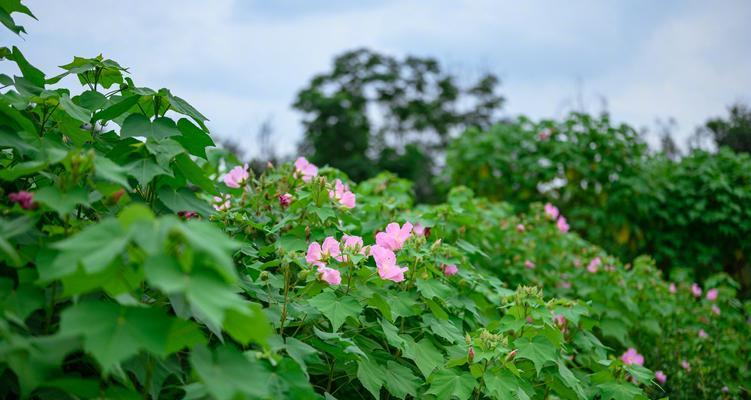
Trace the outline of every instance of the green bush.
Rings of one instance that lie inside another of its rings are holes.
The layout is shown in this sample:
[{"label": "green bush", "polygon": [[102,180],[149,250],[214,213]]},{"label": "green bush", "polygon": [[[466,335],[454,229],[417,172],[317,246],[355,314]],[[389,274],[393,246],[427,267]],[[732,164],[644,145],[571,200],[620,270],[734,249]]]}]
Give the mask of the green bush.
[{"label": "green bush", "polygon": [[747,238],[751,230],[751,158],[725,150],[714,153],[696,151],[675,162],[660,155],[648,155],[646,146],[634,130],[625,125],[613,126],[605,115],[597,118],[581,114],[573,114],[563,121],[546,120],[536,123],[524,118],[512,123],[496,126],[487,131],[470,130],[451,144],[447,154],[447,181],[452,185],[464,184],[486,197],[510,202],[519,210],[525,210],[532,201],[554,202],[565,212],[573,229],[626,261],[643,254],[651,254],[663,270],[684,269],[696,279],[702,280],[714,273],[724,271],[743,283],[745,290],[751,289],[750,248]]}]

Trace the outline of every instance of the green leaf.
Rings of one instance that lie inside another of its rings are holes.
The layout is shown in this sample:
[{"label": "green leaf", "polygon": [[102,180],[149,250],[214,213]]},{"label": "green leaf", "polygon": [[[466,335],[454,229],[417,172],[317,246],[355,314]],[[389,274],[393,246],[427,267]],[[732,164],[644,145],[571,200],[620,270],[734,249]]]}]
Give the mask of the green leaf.
[{"label": "green leaf", "polygon": [[83,188],[75,188],[67,192],[61,192],[56,186],[47,186],[40,189],[34,193],[34,200],[46,205],[58,213],[62,217],[64,217],[71,212],[80,204],[85,205],[89,205],[88,192]]},{"label": "green leaf", "polygon": [[250,302],[246,302],[244,308],[231,308],[226,311],[223,326],[226,331],[236,340],[241,344],[246,345],[252,341],[265,346],[269,337],[273,334],[272,328],[260,304]]},{"label": "green leaf", "polygon": [[89,122],[91,119],[91,115],[90,111],[72,102],[70,98],[66,93],[60,97],[59,102],[61,109],[65,111],[69,115],[75,119],[82,122]]},{"label": "green leaf", "polygon": [[288,355],[299,364],[303,371],[307,375],[307,361],[310,360],[320,363],[321,362],[316,349],[309,345],[293,337],[288,337],[286,340],[285,349]]},{"label": "green leaf", "polygon": [[203,346],[198,346],[191,351],[190,362],[196,373],[213,397],[219,400],[243,398],[264,398],[269,395],[267,383],[271,375],[258,360],[246,356],[233,347],[225,345],[212,351]]},{"label": "green leaf", "polygon": [[193,183],[209,194],[215,195],[219,195],[219,193],[214,185],[213,181],[208,178],[205,172],[192,161],[188,155],[183,153],[176,156],[175,159],[175,163],[178,169],[186,179]]},{"label": "green leaf", "polygon": [[163,139],[168,137],[181,135],[177,128],[173,120],[165,117],[161,117],[157,118],[152,122],[145,116],[141,114],[132,114],[125,119],[120,133],[121,137],[144,137],[150,139]]},{"label": "green leaf", "polygon": [[[84,349],[100,363],[105,373],[111,371],[114,366],[143,350],[148,351],[158,356],[164,356],[187,345],[195,344],[195,325],[191,324],[192,328],[187,328],[186,321],[175,324],[175,319],[156,308],[132,307],[121,306],[115,303],[88,301],[71,306],[61,313],[60,336],[81,336],[84,340]],[[179,330],[180,335],[171,335],[173,329]]]},{"label": "green leaf", "polygon": [[424,297],[432,299],[432,298],[445,299],[451,295],[453,291],[450,287],[435,279],[425,280],[427,279],[417,279],[416,284],[418,290]]},{"label": "green leaf", "polygon": [[120,185],[126,189],[131,191],[131,188],[127,178],[127,168],[121,166],[102,155],[98,155],[94,158],[95,170],[96,176],[100,178]]},{"label": "green leaf", "polygon": [[[147,259],[144,268],[147,281],[152,285],[168,294],[183,294],[191,306],[214,327],[221,328],[225,321],[228,310],[234,310],[239,313],[248,313],[249,303],[240,297],[216,272],[202,268],[192,270],[188,273],[182,271],[177,261],[173,258],[166,255],[157,255]],[[235,316],[230,324],[234,333],[242,338],[251,339],[255,337],[263,338],[267,331],[264,326],[249,327],[251,333],[243,333],[240,327],[235,326],[238,322],[242,322],[243,318]],[[250,323],[261,321],[261,317],[255,315],[256,310],[252,310],[254,319]]]},{"label": "green leaf", "polygon": [[361,359],[357,361],[358,368],[357,371],[357,378],[368,391],[372,394],[375,399],[380,399],[380,390],[384,383],[383,377],[384,373],[383,369],[374,361],[372,361],[365,359]]},{"label": "green leaf", "polygon": [[172,172],[160,166],[149,158],[141,158],[127,166],[130,175],[136,179],[141,187],[146,187],[156,176],[163,175],[172,176]]},{"label": "green leaf", "polygon": [[107,219],[99,223],[88,226],[84,230],[69,238],[51,245],[52,247],[62,251],[55,260],[49,272],[40,267],[40,277],[44,280],[59,278],[75,271],[78,265],[82,265],[85,271],[92,273],[102,271],[117,257],[121,255],[130,238],[116,219]]},{"label": "green leaf", "polygon": [[602,400],[630,400],[635,398],[638,396],[643,395],[643,391],[639,388],[631,384],[614,382],[603,383],[597,386],[601,391]]},{"label": "green leaf", "polygon": [[388,361],[385,369],[382,369],[383,375],[383,380],[388,391],[393,395],[403,400],[408,395],[415,397],[420,384],[419,378],[412,373],[412,370],[404,366],[393,361]]},{"label": "green leaf", "polygon": [[190,220],[185,223],[175,224],[175,230],[181,234],[193,248],[208,255],[213,261],[212,265],[216,267],[216,271],[220,273],[227,282],[233,282],[237,280],[237,274],[233,260],[230,253],[241,247],[242,243],[236,241],[228,237],[218,228],[209,222],[196,220]]},{"label": "green leaf", "polygon": [[175,213],[182,211],[195,211],[205,217],[212,215],[215,213],[214,209],[209,206],[207,202],[197,197],[195,193],[187,189],[183,188],[179,190],[174,190],[167,187],[162,187],[158,192],[158,199],[164,206]]},{"label": "green leaf", "polygon": [[429,313],[422,316],[423,321],[434,334],[445,339],[451,343],[454,343],[462,341],[464,337],[462,331],[458,328],[449,320],[439,320]]},{"label": "green leaf", "polygon": [[384,333],[384,335],[389,344],[403,351],[406,342],[398,333],[398,329],[392,324],[388,321],[384,319],[380,319],[380,324]]},{"label": "green leaf", "polygon": [[131,108],[137,104],[141,97],[141,95],[133,95],[128,97],[122,98],[121,96],[120,100],[98,112],[94,114],[92,122],[100,120],[105,121],[112,120],[116,118],[126,112]]},{"label": "green leaf", "polygon": [[585,399],[586,396],[580,382],[569,368],[565,364],[563,361],[559,360],[557,361],[559,374],[564,384],[574,391],[579,399]]},{"label": "green leaf", "polygon": [[29,63],[17,47],[13,45],[12,52],[8,58],[16,62],[24,78],[39,88],[44,88],[45,82],[45,77],[44,73]]},{"label": "green leaf", "polygon": [[467,372],[457,370],[453,369],[443,369],[438,371],[430,377],[430,388],[426,393],[435,395],[439,399],[451,399],[456,398],[460,400],[465,400],[470,397],[476,384],[476,380]]},{"label": "green leaf", "polygon": [[332,325],[332,329],[335,333],[338,330],[348,317],[357,317],[361,312],[363,307],[351,296],[345,295],[339,298],[333,291],[325,291],[310,299],[309,302],[312,305],[328,318]]},{"label": "green leaf", "polygon": [[524,358],[533,362],[538,375],[545,364],[551,362],[555,363],[558,359],[557,354],[557,349],[548,339],[543,336],[535,336],[532,341],[524,337],[520,338],[515,341],[515,345],[518,349],[517,358]]},{"label": "green leaf", "polygon": [[434,369],[443,366],[444,361],[442,353],[437,349],[435,347],[429,339],[425,338],[415,343],[410,336],[402,336],[406,343],[404,347],[404,357],[413,360],[421,372],[426,378],[430,376]]},{"label": "green leaf", "polygon": [[209,135],[185,118],[181,118],[177,123],[177,127],[182,134],[183,135],[173,138],[178,142],[191,154],[195,156],[207,159],[205,148],[215,146],[215,144]]}]

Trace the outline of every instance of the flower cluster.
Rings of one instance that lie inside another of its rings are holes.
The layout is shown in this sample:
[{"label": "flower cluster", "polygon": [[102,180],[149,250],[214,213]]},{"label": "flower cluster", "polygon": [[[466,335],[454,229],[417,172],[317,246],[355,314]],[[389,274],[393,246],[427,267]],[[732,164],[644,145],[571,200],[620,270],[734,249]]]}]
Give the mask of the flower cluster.
[{"label": "flower cluster", "polygon": [[318,167],[311,163],[304,157],[300,157],[294,162],[295,171],[295,175],[302,178],[303,182],[310,182],[318,173]]},{"label": "flower cluster", "polygon": [[355,194],[350,191],[348,185],[344,184],[338,179],[336,179],[335,184],[335,190],[329,191],[329,197],[334,200],[338,201],[343,206],[351,209],[355,207],[356,203],[356,198]]},{"label": "flower cluster", "polygon": [[548,202],[544,207],[545,212],[547,216],[551,219],[556,221],[556,225],[560,231],[564,233],[568,232],[570,228],[565,217],[561,214],[557,207]]}]

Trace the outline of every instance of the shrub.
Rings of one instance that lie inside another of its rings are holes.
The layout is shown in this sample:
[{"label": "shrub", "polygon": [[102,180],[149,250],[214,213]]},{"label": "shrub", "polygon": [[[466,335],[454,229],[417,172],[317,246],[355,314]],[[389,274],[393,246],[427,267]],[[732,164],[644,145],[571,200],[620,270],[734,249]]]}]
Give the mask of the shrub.
[{"label": "shrub", "polygon": [[605,115],[598,118],[580,114],[573,114],[563,121],[546,120],[536,123],[524,118],[512,123],[496,126],[487,131],[471,130],[450,145],[447,157],[447,177],[451,185],[464,184],[490,199],[508,201],[519,210],[524,210],[535,201],[556,203],[567,215],[572,228],[589,240],[602,246],[621,259],[630,260],[644,253],[652,255],[663,270],[686,269],[691,278],[702,280],[714,273],[725,271],[741,282],[746,291],[751,287],[751,271],[747,238],[751,232],[751,158],[725,150],[714,153],[696,151],[676,162],[660,155],[648,156],[646,147],[634,130],[625,125],[613,126]]},{"label": "shrub", "polygon": [[[340,171],[317,167],[302,159],[255,176],[245,166],[233,165],[225,152],[214,150],[201,113],[168,90],[138,87],[120,64],[102,57],[76,58],[51,79],[28,62],[17,48],[0,50],[0,54],[17,65],[23,76],[0,78],[8,88],[0,94],[0,219],[0,391],[3,397],[65,398],[351,398],[390,395],[400,398],[480,398],[537,397],[553,394],[569,398],[639,398],[652,379],[650,370],[616,360],[592,335],[591,308],[582,301],[545,298],[538,288],[524,285],[513,290],[465,262],[471,243],[441,238],[441,229],[411,231],[406,212],[412,202],[410,185],[385,175],[355,187]],[[84,85],[80,94],[48,85],[62,83],[69,74]],[[571,321],[564,336],[553,316],[564,314]],[[580,336],[589,343],[585,347],[572,341]]]}]

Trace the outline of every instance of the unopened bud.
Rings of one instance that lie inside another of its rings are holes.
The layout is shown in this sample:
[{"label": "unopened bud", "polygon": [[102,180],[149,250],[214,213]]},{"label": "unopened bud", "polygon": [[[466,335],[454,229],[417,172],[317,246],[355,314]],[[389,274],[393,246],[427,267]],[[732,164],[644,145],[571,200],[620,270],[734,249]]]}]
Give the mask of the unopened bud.
[{"label": "unopened bud", "polygon": [[468,358],[469,362],[472,362],[475,356],[475,352],[473,348],[473,347],[470,346],[468,354]]},{"label": "unopened bud", "polygon": [[262,271],[259,276],[259,279],[262,281],[267,281],[269,278],[269,272],[267,271]]},{"label": "unopened bud", "polygon": [[305,269],[300,270],[297,275],[298,279],[303,280],[305,280],[307,277],[309,273],[309,270]]},{"label": "unopened bud", "polygon": [[517,349],[513,349],[506,357],[506,362],[508,362],[514,359],[517,353]]}]

